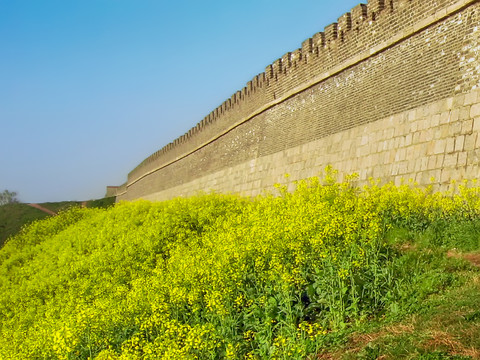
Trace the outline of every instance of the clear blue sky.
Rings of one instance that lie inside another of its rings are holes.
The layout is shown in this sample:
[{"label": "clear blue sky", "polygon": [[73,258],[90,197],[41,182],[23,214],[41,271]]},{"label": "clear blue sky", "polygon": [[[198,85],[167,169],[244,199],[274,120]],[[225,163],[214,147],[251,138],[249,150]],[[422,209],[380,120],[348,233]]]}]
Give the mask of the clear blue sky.
[{"label": "clear blue sky", "polygon": [[17,191],[22,202],[40,202],[102,198],[107,185],[119,185],[125,182],[127,174],[145,158],[188,130],[276,59],[300,47],[302,41],[319,31],[358,4],[361,0],[298,0],[294,1],[252,0],[231,1],[155,0],[0,0],[0,190]]}]

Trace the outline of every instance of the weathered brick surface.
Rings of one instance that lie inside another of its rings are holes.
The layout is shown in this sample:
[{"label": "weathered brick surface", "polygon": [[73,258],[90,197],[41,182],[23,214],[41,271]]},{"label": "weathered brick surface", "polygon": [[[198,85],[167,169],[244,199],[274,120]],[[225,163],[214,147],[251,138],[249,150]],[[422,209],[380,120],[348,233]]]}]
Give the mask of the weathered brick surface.
[{"label": "weathered brick surface", "polygon": [[401,178],[409,177],[423,184],[435,177],[440,188],[453,179],[477,176],[480,147],[477,134],[480,127],[480,24],[480,6],[477,0],[398,0],[383,2],[376,0],[356,7],[334,24],[302,43],[301,49],[287,54],[275,62],[187,133],[148,158],[129,174],[127,183],[118,189],[119,199],[151,198],[160,199],[191,194],[199,190],[231,191],[254,195],[276,182],[285,182],[284,173],[291,173],[290,181],[311,176],[330,163],[343,173],[359,172],[361,182],[371,176],[400,183]]}]

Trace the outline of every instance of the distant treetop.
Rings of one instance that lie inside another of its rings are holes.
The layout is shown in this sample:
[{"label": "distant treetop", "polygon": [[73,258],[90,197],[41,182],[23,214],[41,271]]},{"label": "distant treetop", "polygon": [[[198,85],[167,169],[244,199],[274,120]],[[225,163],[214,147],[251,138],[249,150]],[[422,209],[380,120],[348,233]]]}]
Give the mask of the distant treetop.
[{"label": "distant treetop", "polygon": [[7,190],[4,190],[4,191],[0,193],[0,206],[3,205],[11,203],[17,203],[18,201],[16,192],[12,192]]}]

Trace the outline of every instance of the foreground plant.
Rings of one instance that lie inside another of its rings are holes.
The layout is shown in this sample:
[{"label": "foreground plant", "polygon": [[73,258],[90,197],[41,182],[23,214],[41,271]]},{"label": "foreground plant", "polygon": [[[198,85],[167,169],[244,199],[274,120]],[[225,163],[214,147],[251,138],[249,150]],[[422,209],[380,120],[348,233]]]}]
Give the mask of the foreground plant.
[{"label": "foreground plant", "polygon": [[[293,193],[278,185],[280,196],[269,195],[251,199],[222,195],[206,195],[157,203],[142,201],[118,204],[112,209],[73,209],[53,218],[35,223],[10,240],[0,252],[0,359],[222,359],[303,359],[324,349],[341,333],[374,319],[399,316],[412,311],[424,299],[457,281],[454,274],[431,271],[451,226],[475,227],[480,211],[479,188],[461,185],[456,193],[439,194],[407,184],[400,186],[371,184],[362,188],[353,187],[351,179],[337,184],[332,171],[323,179],[313,178],[299,183]],[[437,246],[437,251],[406,254],[398,249],[401,241],[429,233],[429,246]],[[473,235],[470,247],[480,247]],[[408,236],[394,236],[400,232]]]}]

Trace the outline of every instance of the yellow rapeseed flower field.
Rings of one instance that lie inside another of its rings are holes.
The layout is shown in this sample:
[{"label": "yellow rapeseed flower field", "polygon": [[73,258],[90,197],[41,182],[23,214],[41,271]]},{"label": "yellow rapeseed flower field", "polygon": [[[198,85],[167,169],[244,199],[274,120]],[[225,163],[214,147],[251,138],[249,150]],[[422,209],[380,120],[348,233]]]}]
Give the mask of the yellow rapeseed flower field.
[{"label": "yellow rapeseed flower field", "polygon": [[464,182],[448,193],[433,193],[431,188],[421,189],[408,182],[399,187],[375,182],[361,188],[354,186],[355,175],[338,184],[331,169],[324,178],[314,178],[299,182],[296,191],[289,193],[279,184],[278,193],[249,199],[231,195],[204,194],[189,198],[155,203],[144,201],[121,203],[109,209],[71,209],[55,217],[33,223],[7,242],[0,252],[0,359],[300,359],[319,351],[329,334],[380,315],[396,311],[401,298],[409,295],[409,278],[399,270],[399,254],[387,235],[393,230],[424,231],[440,221],[468,221],[480,215],[480,188]]}]

